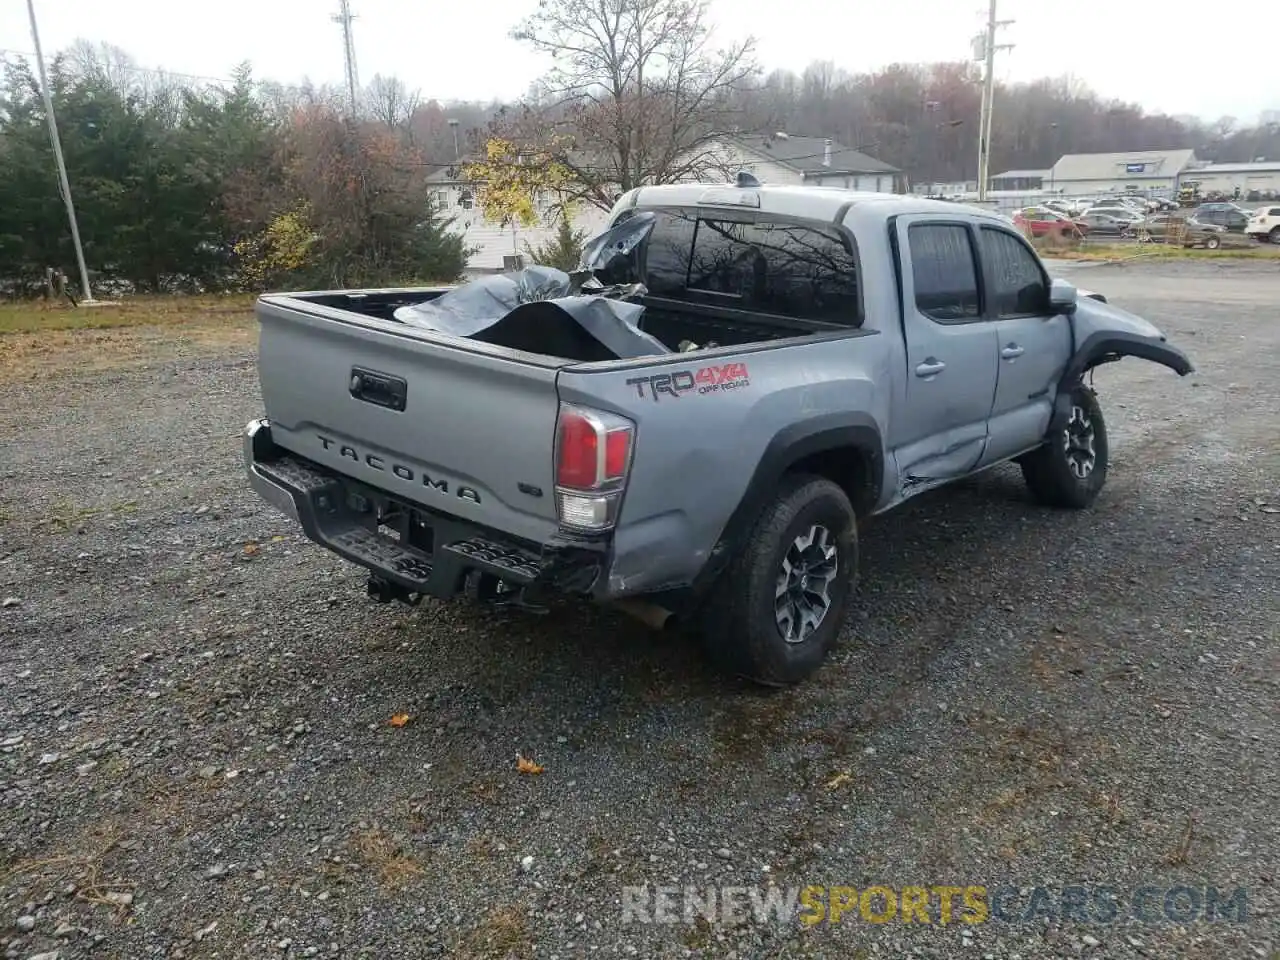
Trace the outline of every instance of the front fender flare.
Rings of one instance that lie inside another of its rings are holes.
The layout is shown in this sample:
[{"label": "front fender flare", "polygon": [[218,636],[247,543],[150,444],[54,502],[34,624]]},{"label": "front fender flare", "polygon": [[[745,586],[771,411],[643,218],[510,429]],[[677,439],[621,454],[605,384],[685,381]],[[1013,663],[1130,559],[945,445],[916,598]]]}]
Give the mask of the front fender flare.
[{"label": "front fender flare", "polygon": [[1193,373],[1195,368],[1184,352],[1160,339],[1119,331],[1100,331],[1089,336],[1073,355],[1060,378],[1053,415],[1048,432],[1053,433],[1063,428],[1069,417],[1071,393],[1087,371],[1100,364],[1117,360],[1125,356],[1133,356],[1161,364],[1171,369],[1181,377]]}]

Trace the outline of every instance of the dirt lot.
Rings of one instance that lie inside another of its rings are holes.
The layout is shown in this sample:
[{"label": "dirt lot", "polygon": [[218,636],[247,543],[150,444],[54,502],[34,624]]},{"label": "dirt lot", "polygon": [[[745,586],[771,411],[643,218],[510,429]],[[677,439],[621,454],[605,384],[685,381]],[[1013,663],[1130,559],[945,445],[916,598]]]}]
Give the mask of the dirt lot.
[{"label": "dirt lot", "polygon": [[[864,585],[835,661],[804,688],[768,695],[711,674],[688,645],[599,610],[566,610],[538,620],[435,604],[411,612],[366,601],[360,573],[304,541],[241,482],[238,430],[258,409],[250,324],[0,337],[0,744],[0,949],[5,957],[676,957],[1273,958],[1278,956],[1280,560],[1280,272],[1274,263],[1064,265],[1062,272],[1159,322],[1200,367],[1187,379],[1134,360],[1098,372],[1114,450],[1109,486],[1093,511],[1070,515],[1032,507],[1013,469],[926,497],[864,529]],[[624,885],[833,886],[1016,887],[984,923],[942,922],[938,894],[927,923],[868,922],[856,906],[838,923],[759,922],[623,923]],[[1247,914],[1204,921],[1185,890],[1166,905],[1167,888],[1245,890]],[[1063,886],[1112,887],[1122,911],[1113,923],[1081,922]],[[1130,907],[1139,887],[1154,887],[1141,920]],[[516,772],[517,752],[546,767],[538,776]]]}]

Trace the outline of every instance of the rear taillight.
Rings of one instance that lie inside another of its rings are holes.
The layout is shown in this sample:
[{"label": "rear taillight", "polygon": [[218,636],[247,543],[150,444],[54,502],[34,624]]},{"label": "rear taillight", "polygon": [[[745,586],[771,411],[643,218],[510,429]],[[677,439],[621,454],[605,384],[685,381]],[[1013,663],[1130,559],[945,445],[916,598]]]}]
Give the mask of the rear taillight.
[{"label": "rear taillight", "polygon": [[558,515],[562,526],[587,531],[607,530],[615,524],[631,461],[635,424],[623,417],[574,405],[561,404],[556,433],[556,501]]}]

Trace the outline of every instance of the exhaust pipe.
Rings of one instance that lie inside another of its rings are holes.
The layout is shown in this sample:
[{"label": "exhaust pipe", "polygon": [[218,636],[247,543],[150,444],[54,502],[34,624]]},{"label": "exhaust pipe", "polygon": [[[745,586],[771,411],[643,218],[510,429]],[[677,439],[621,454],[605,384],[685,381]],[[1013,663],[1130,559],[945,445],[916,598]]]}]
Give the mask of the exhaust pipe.
[{"label": "exhaust pipe", "polygon": [[624,598],[614,601],[611,605],[657,631],[669,629],[675,624],[676,618],[672,611],[645,600]]}]

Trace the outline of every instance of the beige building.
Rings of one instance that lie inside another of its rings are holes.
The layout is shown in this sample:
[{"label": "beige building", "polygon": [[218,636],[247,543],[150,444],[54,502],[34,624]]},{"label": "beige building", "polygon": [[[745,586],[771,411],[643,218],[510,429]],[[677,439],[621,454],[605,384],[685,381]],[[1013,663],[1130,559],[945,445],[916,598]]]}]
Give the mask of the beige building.
[{"label": "beige building", "polygon": [[1121,153],[1064,155],[1049,170],[1043,184],[1044,190],[1069,196],[1099,196],[1108,194],[1132,192],[1169,195],[1176,191],[1181,178],[1197,162],[1193,150],[1185,149],[1165,151],[1141,151]]}]

